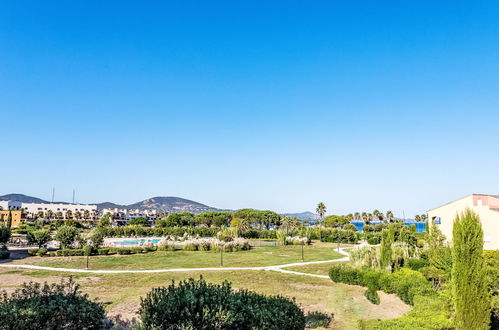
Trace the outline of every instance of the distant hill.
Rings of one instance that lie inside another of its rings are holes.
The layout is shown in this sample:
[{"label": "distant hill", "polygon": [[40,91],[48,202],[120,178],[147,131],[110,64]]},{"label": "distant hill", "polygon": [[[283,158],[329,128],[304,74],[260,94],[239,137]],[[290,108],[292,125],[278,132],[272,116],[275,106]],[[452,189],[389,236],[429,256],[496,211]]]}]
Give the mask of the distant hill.
[{"label": "distant hill", "polygon": [[[210,211],[232,211],[227,209],[219,209],[187,199],[176,197],[162,197],[158,196],[128,205],[117,204],[112,202],[92,203],[93,205],[97,205],[98,210],[109,208],[113,209],[113,208],[133,210],[137,209],[142,210],[153,210],[172,213],[185,212],[200,213]],[[0,197],[0,200],[9,200],[27,203],[51,203],[42,199],[21,194],[7,194]],[[303,221],[317,220],[319,216],[311,212],[303,212],[301,213],[287,213],[281,214],[295,217]],[[60,203],[68,204],[67,202],[55,202]]]},{"label": "distant hill", "polygon": [[27,203],[50,203],[47,201],[43,200],[39,198],[29,196],[22,194],[5,194],[7,195],[0,196],[0,200],[5,201],[15,201]]},{"label": "distant hill", "polygon": [[308,211],[307,212],[297,213],[285,213],[281,215],[285,216],[289,216],[298,218],[300,220],[305,221],[314,220],[318,220],[319,218],[320,217],[316,214]]},{"label": "distant hill", "polygon": [[[131,209],[148,210],[154,210],[172,213],[185,212],[200,213],[208,211],[217,211],[218,209],[190,200],[177,197],[154,197],[142,201],[127,205],[122,205],[110,202],[96,203],[98,209],[101,210],[105,208]],[[21,194],[8,194],[0,196],[0,200],[9,200],[27,203],[50,203],[48,201],[38,198]],[[63,203],[68,204],[65,202],[56,202],[59,203]]]},{"label": "distant hill", "polygon": [[152,210],[157,210],[157,211],[173,213],[184,212],[200,213],[208,211],[217,211],[218,209],[194,201],[176,197],[154,197],[142,201],[127,205],[119,205],[109,202],[97,204],[99,209],[106,208],[122,208],[129,209]]}]

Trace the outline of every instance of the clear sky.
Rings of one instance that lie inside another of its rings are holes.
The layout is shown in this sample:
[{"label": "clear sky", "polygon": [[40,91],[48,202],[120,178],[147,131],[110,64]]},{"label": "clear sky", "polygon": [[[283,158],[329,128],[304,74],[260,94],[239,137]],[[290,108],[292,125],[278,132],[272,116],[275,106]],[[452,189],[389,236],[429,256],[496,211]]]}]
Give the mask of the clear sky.
[{"label": "clear sky", "polygon": [[179,196],[222,208],[250,207],[290,212],[312,210],[322,200],[331,214],[378,209],[410,216],[471,193],[499,193],[499,1],[187,1],[176,1],[4,1],[0,3],[0,131],[2,149],[0,194],[18,192],[50,200],[53,186],[56,190],[56,199],[70,201],[75,187],[78,201],[131,203],[153,196]]}]

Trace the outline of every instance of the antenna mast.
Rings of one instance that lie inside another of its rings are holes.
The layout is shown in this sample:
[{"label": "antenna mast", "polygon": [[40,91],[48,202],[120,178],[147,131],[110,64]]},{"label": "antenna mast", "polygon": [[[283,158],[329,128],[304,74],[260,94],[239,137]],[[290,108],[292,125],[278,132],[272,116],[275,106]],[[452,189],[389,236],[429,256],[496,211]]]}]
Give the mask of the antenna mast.
[{"label": "antenna mast", "polygon": [[54,203],[55,188],[53,188],[52,195],[52,203]]},{"label": "antenna mast", "polygon": [[73,189],[73,195],[72,202],[74,205],[75,201],[75,189]]}]

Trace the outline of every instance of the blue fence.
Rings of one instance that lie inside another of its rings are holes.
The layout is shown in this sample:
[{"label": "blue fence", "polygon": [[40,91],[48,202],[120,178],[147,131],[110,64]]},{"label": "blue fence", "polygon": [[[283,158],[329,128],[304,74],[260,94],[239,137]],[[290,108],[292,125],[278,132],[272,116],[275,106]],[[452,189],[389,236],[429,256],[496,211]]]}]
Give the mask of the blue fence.
[{"label": "blue fence", "polygon": [[[425,232],[426,230],[426,223],[424,222],[404,222],[404,225],[408,226],[411,225],[415,225],[416,227],[416,232],[418,233]],[[350,222],[357,227],[357,231],[361,232],[363,231],[364,223],[365,222]],[[377,224],[375,223],[373,222],[373,224]]]}]

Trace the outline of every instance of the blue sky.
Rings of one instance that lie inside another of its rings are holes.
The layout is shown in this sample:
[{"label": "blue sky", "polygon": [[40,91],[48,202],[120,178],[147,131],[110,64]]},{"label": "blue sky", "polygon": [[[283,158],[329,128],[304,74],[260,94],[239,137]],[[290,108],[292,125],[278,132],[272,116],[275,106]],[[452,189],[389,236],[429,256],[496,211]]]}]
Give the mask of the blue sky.
[{"label": "blue sky", "polygon": [[398,215],[412,215],[471,193],[499,193],[499,77],[499,3],[495,1],[462,2],[454,1],[313,1],[161,1],[155,2],[105,1],[17,1],[0,3],[0,107],[2,150],[0,194],[18,192],[50,199],[53,186],[58,200],[70,200],[75,187],[79,202],[113,201],[126,204],[154,196],[179,196],[224,209],[248,207],[294,212],[314,209],[317,202],[324,201],[330,214],[391,209]]}]

